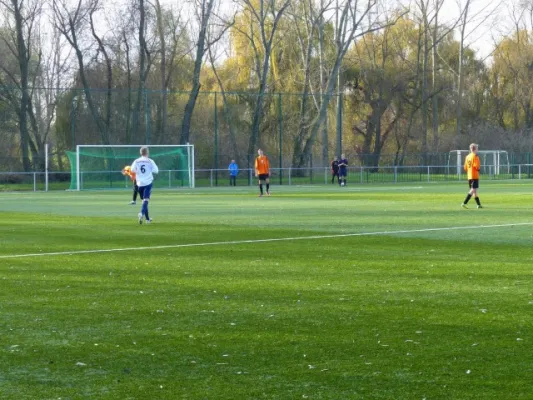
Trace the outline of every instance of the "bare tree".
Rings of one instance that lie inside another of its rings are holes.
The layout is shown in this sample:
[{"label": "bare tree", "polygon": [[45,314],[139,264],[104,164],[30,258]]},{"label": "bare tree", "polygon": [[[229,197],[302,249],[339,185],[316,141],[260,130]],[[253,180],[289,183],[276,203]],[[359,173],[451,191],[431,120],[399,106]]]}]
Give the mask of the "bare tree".
[{"label": "bare tree", "polygon": [[196,15],[199,28],[196,43],[196,51],[194,61],[194,66],[192,80],[192,86],[187,103],[186,103],[182,126],[180,142],[183,144],[189,142],[190,131],[192,118],[198,95],[201,87],[200,78],[201,69],[203,64],[207,49],[219,40],[230,27],[232,23],[225,24],[224,28],[220,31],[218,36],[209,41],[208,38],[208,30],[210,25],[215,17],[222,21],[218,16],[215,16],[213,11],[218,0],[196,0]]},{"label": "bare tree", "polygon": [[175,64],[178,53],[179,44],[183,31],[180,20],[181,18],[180,12],[175,13],[171,10],[164,9],[161,5],[160,0],[155,0],[154,6],[156,18],[156,26],[159,42],[158,44],[159,48],[158,52],[160,56],[160,82],[162,93],[162,98],[158,122],[158,132],[161,137],[165,137],[168,119],[168,93]]},{"label": "bare tree", "polygon": [[134,77],[136,65],[135,61],[136,45],[135,33],[138,31],[135,22],[136,10],[130,9],[127,14],[112,15],[114,27],[111,31],[114,35],[113,42],[113,52],[115,56],[113,61],[121,72],[120,74],[116,74],[115,85],[126,88],[126,100],[121,113],[117,113],[115,117],[117,124],[123,127],[124,131],[124,139],[126,143],[132,143],[133,127],[133,120],[135,81]]},{"label": "bare tree", "polygon": [[44,152],[45,144],[49,144],[52,138],[52,124],[56,115],[57,101],[61,94],[59,88],[63,82],[61,78],[67,71],[66,51],[60,34],[56,30],[41,29],[48,22],[43,0],[1,0],[4,24],[1,31],[0,42],[0,99],[5,101],[16,117],[18,130],[17,145],[20,149],[23,170],[43,170],[45,162]]},{"label": "bare tree", "polygon": [[[309,105],[311,98],[317,111],[324,100],[325,78],[327,67],[324,52],[325,41],[324,34],[325,19],[324,14],[332,4],[331,0],[326,3],[322,0],[318,9],[316,9],[314,0],[304,0],[291,5],[290,15],[297,33],[303,72],[303,87],[299,110],[299,120],[298,129],[294,138],[294,147],[292,165],[297,168],[302,166],[306,163],[308,155],[303,152],[303,147],[308,137],[308,132],[313,122],[309,114]],[[313,54],[318,52],[318,74],[319,78],[318,91],[313,90],[312,74]],[[322,162],[328,164],[327,143],[328,139],[327,130],[327,121],[324,121],[322,138],[323,146]],[[318,37],[318,49],[315,48]]]},{"label": "bare tree", "polygon": [[[6,78],[0,78],[0,83],[4,88],[4,94],[16,111],[18,118],[20,141],[20,147],[23,167],[26,172],[31,170],[30,152],[36,154],[40,151],[30,134],[29,119],[29,112],[32,107],[31,86],[35,70],[32,71],[32,64],[34,57],[40,65],[42,55],[36,42],[37,19],[41,11],[42,3],[38,0],[34,0],[27,3],[23,0],[0,0],[0,4],[4,7],[8,31],[8,35],[1,35],[9,54],[3,55],[4,61],[11,57],[16,60],[17,70],[12,69],[8,64],[0,61],[0,68]],[[12,84],[16,90],[5,90]],[[36,49],[38,54],[33,54]]]},{"label": "bare tree", "polygon": [[[400,13],[392,20],[382,21],[376,20],[372,22],[371,13],[378,5],[378,0],[367,0],[362,7],[359,2],[354,0],[345,0],[343,4],[339,5],[339,12],[338,23],[335,29],[335,53],[333,62],[329,74],[326,79],[327,83],[325,87],[323,99],[318,112],[318,117],[313,121],[308,139],[307,139],[303,148],[303,155],[302,160],[308,159],[311,152],[321,126],[324,122],[327,114],[327,110],[337,84],[337,78],[341,68],[344,59],[348,51],[354,40],[368,33],[374,32],[395,24],[397,20],[403,16],[406,12]],[[339,97],[341,88],[337,88]]]},{"label": "bare tree", "polygon": [[100,8],[99,0],[94,0],[94,2],[90,4],[89,15],[89,22],[91,33],[97,44],[98,52],[103,55],[106,69],[106,95],[104,116],[103,116],[106,132],[105,136],[108,137],[111,123],[112,92],[113,84],[113,72],[112,61],[102,38],[97,34],[94,19],[94,15]]},{"label": "bare tree", "polygon": [[94,0],[84,3],[84,0],[78,0],[71,8],[69,0],[53,0],[53,7],[55,28],[62,34],[71,46],[75,54],[78,66],[78,73],[83,89],[86,101],[103,143],[109,145],[109,128],[106,124],[100,113],[89,84],[88,78],[86,72],[86,60],[80,36],[82,36],[87,27],[87,23],[90,18],[92,10],[94,10]]},{"label": "bare tree", "polygon": [[254,70],[258,83],[258,88],[252,118],[252,122],[248,148],[248,155],[252,156],[255,151],[259,139],[260,129],[260,125],[264,112],[263,107],[265,94],[267,90],[273,45],[277,30],[282,17],[289,6],[291,0],[285,0],[280,3],[278,7],[275,0],[259,0],[259,2],[248,0],[242,0],[244,7],[244,12],[249,14],[250,26],[245,29],[237,27],[238,31],[248,39],[254,56]]},{"label": "bare tree", "polygon": [[147,9],[145,4],[145,0],[134,0],[137,8],[139,17],[138,27],[138,39],[139,51],[138,73],[139,75],[137,89],[137,94],[135,102],[133,120],[133,133],[137,135],[140,131],[140,120],[141,106],[143,98],[143,94],[146,95],[145,90],[146,83],[152,64],[152,54],[146,38],[147,22]]},{"label": "bare tree", "polygon": [[[231,107],[230,109],[228,98],[224,84],[218,70],[217,63],[217,56],[218,58],[217,49],[218,46],[214,45],[209,47],[207,50],[209,62],[210,65],[218,85],[218,89],[222,97],[223,111],[223,115],[228,124],[229,133],[230,145],[233,150],[234,156],[236,159],[240,159],[239,148],[235,131],[233,128],[233,118],[231,114]],[[214,34],[211,29],[208,33],[209,41]]]},{"label": "bare tree", "polygon": [[41,43],[40,47],[44,49],[42,59],[39,70],[36,77],[36,87],[32,88],[34,107],[30,107],[30,120],[35,132],[39,132],[41,143],[49,143],[52,154],[57,162],[59,170],[63,170],[63,158],[61,153],[66,149],[65,145],[57,134],[53,138],[53,121],[55,120],[58,102],[63,94],[62,89],[65,85],[68,78],[70,52],[67,45],[64,41],[62,35],[55,29],[54,28],[47,34],[41,34],[41,41],[48,44]]},{"label": "bare tree", "polygon": [[[431,20],[429,8],[430,0],[418,0],[418,6],[421,13],[421,26],[420,28],[422,32],[422,52],[421,56],[422,66],[421,73],[422,71],[421,98],[421,106],[422,104],[421,113],[422,113],[421,142],[422,151],[425,157],[427,157],[428,146],[427,143],[428,119],[428,70],[430,46],[431,28]],[[424,164],[426,164],[426,160],[424,160]]]},{"label": "bare tree", "polygon": [[[464,87],[465,73],[464,66],[465,50],[468,46],[467,39],[483,25],[488,20],[494,16],[498,11],[503,2],[489,0],[484,2],[483,7],[474,13],[470,12],[475,0],[456,0],[460,11],[460,16],[458,21],[459,31],[459,52],[457,72],[456,107],[456,136],[459,137],[462,133],[462,121],[463,107]],[[467,26],[471,24],[473,25],[468,31]]]},{"label": "bare tree", "polygon": [[[432,110],[432,122],[433,148],[438,148],[439,140],[439,124],[438,120],[439,112],[438,98],[437,94],[444,89],[440,86],[437,77],[437,72],[440,59],[438,49],[440,44],[457,26],[460,22],[462,15],[455,20],[441,25],[439,21],[440,12],[444,4],[444,0],[417,0],[416,5],[418,13],[419,27],[420,32],[419,61],[422,65],[419,69],[419,78],[421,82],[419,86],[421,102],[420,106],[421,118],[421,145],[422,151],[427,157],[428,147],[428,133],[429,109],[430,103]],[[429,85],[428,76],[431,72],[431,86]],[[430,57],[431,59],[431,70],[430,67]]]},{"label": "bare tree", "polygon": [[456,134],[458,137],[461,133],[462,107],[462,100],[464,88],[464,80],[463,63],[464,55],[465,35],[467,23],[469,15],[469,9],[471,4],[471,0],[465,0],[463,11],[461,17],[460,35],[459,46],[458,69],[458,83],[457,88],[456,111]]},{"label": "bare tree", "polygon": [[[431,48],[432,46],[432,68],[431,72],[432,76],[432,87],[433,91],[436,91],[438,85],[437,72],[439,68],[438,48],[439,38],[439,14],[445,0],[434,0],[434,16]],[[432,96],[432,122],[433,144],[433,149],[438,152],[439,140],[439,119],[438,100],[438,96]]]}]

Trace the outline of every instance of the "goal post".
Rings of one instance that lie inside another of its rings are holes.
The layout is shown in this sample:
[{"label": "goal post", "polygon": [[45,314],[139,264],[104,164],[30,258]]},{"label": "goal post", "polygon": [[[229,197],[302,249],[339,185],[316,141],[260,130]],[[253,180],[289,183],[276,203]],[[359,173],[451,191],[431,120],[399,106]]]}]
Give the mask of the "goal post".
[{"label": "goal post", "polygon": [[[76,152],[67,152],[71,167],[71,181],[70,190],[99,189],[110,189],[131,188],[132,184],[130,177],[124,177],[121,172],[123,168],[131,163],[140,156],[139,151],[141,145],[76,145]],[[190,144],[184,145],[155,145],[147,146],[150,150],[150,157],[155,161],[159,168],[159,173],[154,182],[154,187],[167,188],[185,187],[194,188],[194,146]]]},{"label": "goal post", "polygon": [[[481,173],[491,175],[510,174],[510,166],[508,152],[503,150],[479,150],[477,153],[480,159],[481,167]],[[453,150],[449,152],[448,159],[448,168],[455,168],[457,176],[461,176],[464,172],[463,167],[466,156],[471,152],[468,150]]]}]

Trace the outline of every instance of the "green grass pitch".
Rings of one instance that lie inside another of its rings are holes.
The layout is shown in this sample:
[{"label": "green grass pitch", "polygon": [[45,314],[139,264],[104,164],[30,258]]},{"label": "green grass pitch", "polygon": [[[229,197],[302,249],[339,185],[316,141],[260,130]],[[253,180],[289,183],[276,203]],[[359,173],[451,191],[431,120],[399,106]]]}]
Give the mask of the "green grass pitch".
[{"label": "green grass pitch", "polygon": [[100,192],[0,193],[0,399],[499,399],[533,399],[533,220],[531,210],[531,183],[482,183],[480,194],[485,208],[477,211],[473,199],[468,210],[459,208],[466,193],[466,184],[429,184],[385,186],[272,187],[273,197],[257,198],[256,188],[226,188],[168,191],[154,190],[150,209],[154,224],[138,226],[138,206],[129,206],[130,191]]}]

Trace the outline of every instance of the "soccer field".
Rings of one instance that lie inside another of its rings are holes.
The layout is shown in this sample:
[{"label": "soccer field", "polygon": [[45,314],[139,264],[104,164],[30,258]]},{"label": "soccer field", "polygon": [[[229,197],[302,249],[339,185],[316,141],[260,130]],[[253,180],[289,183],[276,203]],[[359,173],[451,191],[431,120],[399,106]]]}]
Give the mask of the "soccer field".
[{"label": "soccer field", "polygon": [[533,220],[531,210],[532,184],[510,182],[482,183],[480,197],[485,209],[460,209],[468,188],[464,183],[447,185],[272,187],[273,197],[257,198],[257,188],[246,187],[168,191],[155,190],[150,204],[151,226],[136,223],[140,206],[129,206],[130,191],[98,192],[0,193],[0,269],[1,295],[0,399],[475,399],[533,399]]}]

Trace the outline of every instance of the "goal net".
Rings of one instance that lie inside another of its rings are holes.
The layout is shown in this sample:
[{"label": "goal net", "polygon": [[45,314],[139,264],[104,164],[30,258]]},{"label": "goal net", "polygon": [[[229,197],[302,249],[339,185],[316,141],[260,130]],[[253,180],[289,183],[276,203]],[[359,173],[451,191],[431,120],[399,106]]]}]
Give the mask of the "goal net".
[{"label": "goal net", "polygon": [[[478,155],[480,159],[481,167],[480,173],[488,175],[498,175],[510,173],[509,157],[507,151],[499,150],[479,150]],[[470,152],[469,150],[454,150],[449,152],[448,163],[449,172],[461,175],[464,173],[464,163],[466,158]]]},{"label": "goal net", "polygon": [[[141,146],[119,145],[78,145],[75,152],[67,152],[71,167],[71,181],[70,190],[132,188],[132,180],[127,176],[123,176],[121,172],[124,167],[131,164],[136,158],[140,157],[139,151]],[[159,188],[194,187],[194,145],[159,145],[149,146],[150,156],[155,162],[160,170],[154,181],[154,186]]]}]

